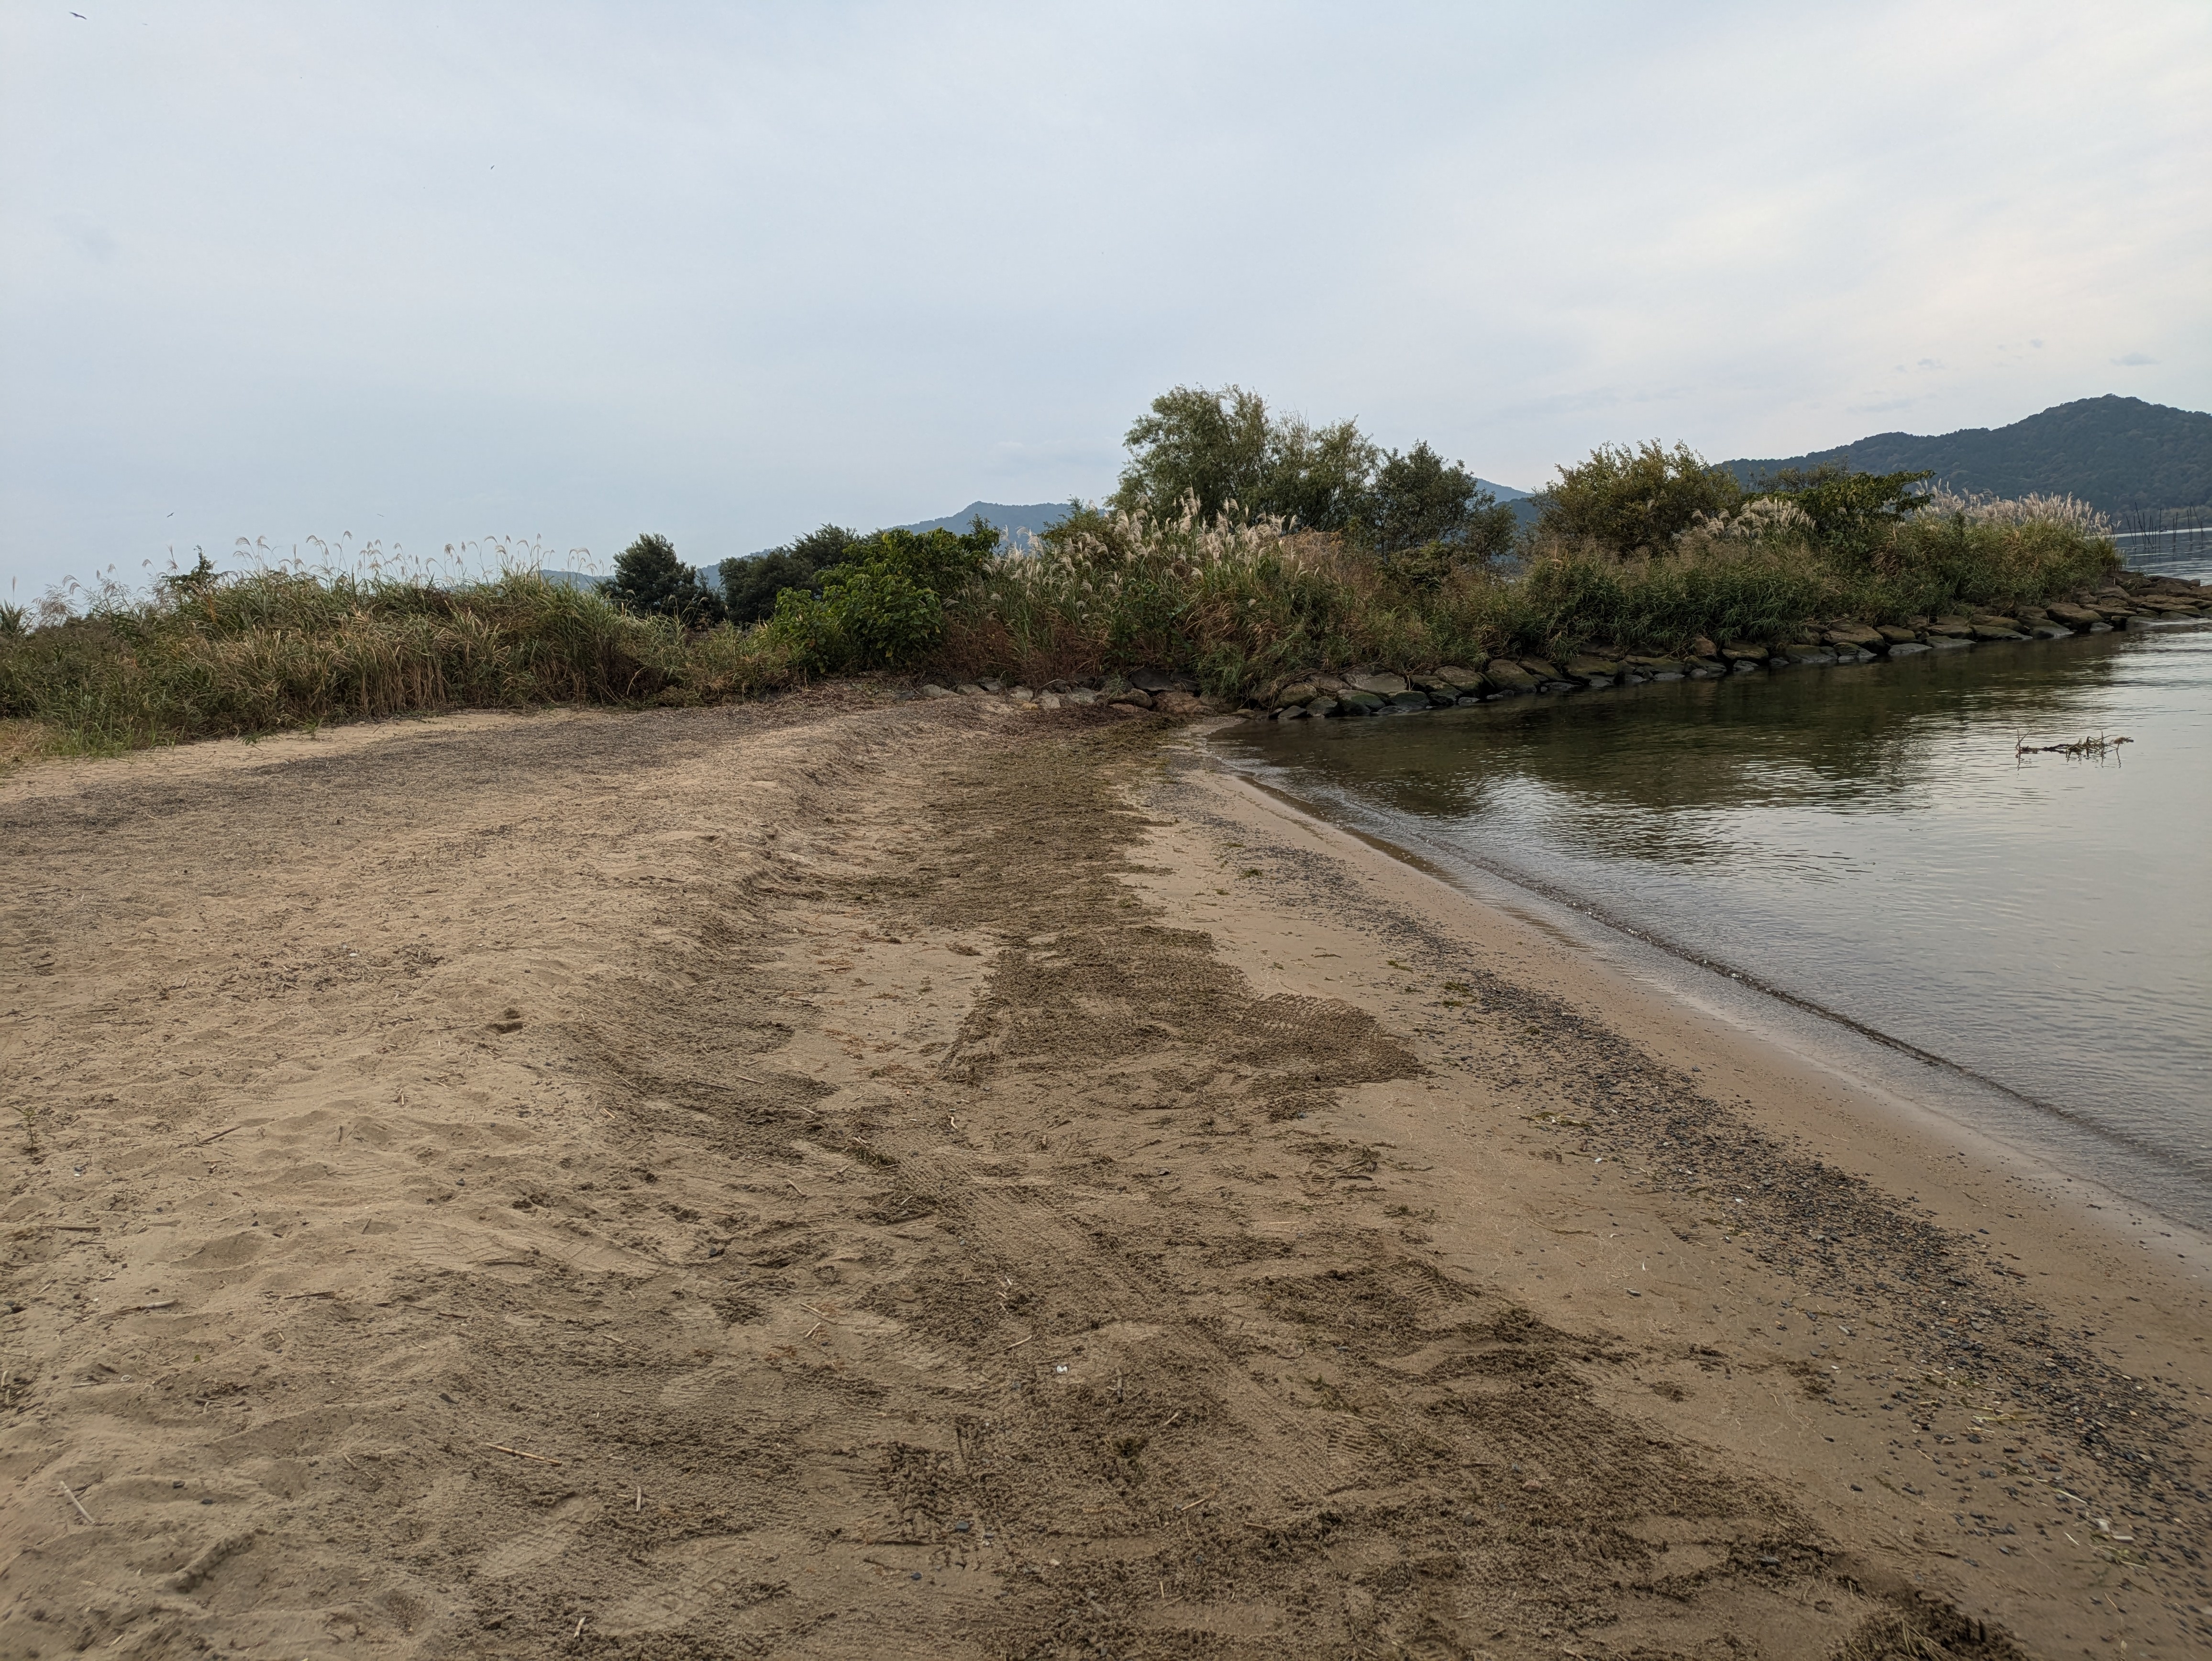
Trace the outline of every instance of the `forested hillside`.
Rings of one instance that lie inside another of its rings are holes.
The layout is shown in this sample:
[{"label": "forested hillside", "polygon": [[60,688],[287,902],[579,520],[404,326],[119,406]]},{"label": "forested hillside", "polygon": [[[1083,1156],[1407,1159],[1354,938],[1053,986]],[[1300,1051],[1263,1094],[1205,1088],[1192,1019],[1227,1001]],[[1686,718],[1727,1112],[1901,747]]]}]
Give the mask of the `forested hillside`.
[{"label": "forested hillside", "polygon": [[2061,405],[2002,428],[1965,429],[1932,437],[1895,432],[1876,434],[1835,448],[1795,457],[1736,459],[1723,464],[1747,484],[1776,470],[1828,465],[1877,473],[1928,469],[1952,489],[2012,497],[2031,494],[2073,495],[2106,512],[2189,507],[2212,502],[2212,416],[2110,394]]}]

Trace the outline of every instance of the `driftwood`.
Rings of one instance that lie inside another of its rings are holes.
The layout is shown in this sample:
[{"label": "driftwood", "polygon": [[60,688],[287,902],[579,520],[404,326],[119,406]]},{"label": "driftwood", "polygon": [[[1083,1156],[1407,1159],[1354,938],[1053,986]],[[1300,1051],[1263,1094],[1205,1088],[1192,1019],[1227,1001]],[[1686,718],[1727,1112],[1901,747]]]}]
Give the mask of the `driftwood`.
[{"label": "driftwood", "polygon": [[2016,739],[2015,756],[2036,754],[2059,754],[2071,757],[2087,755],[2103,756],[2109,749],[2131,743],[2132,739],[2125,736],[2109,737],[2100,734],[2085,737],[2074,742],[2038,746],[2027,745],[2023,737]]}]

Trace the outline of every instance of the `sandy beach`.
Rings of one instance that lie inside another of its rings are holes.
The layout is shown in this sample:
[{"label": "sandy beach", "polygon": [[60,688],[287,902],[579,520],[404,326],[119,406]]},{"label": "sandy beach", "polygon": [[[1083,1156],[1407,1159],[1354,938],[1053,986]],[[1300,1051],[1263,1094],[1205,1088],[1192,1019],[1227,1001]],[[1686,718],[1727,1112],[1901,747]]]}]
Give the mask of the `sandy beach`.
[{"label": "sandy beach", "polygon": [[0,1323],[0,1656],[2185,1656],[2209,1650],[2205,1243],[1947,1129],[1629,978],[1562,937],[1267,796],[1209,761],[1202,729],[1140,715],[833,688],[715,710],[462,715],[20,769],[0,779],[0,1069],[9,1155]]}]

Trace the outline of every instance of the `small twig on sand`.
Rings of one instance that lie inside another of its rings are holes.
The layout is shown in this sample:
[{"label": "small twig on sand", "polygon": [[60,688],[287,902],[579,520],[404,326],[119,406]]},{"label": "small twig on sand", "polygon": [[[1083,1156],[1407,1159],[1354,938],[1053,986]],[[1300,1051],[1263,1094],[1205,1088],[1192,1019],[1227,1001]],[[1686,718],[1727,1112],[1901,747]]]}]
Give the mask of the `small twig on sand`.
[{"label": "small twig on sand", "polygon": [[529,1452],[503,1445],[492,1444],[485,1445],[497,1451],[529,1460],[556,1465],[562,1465],[565,1462],[558,1458]]},{"label": "small twig on sand", "polygon": [[1007,1347],[1007,1353],[1023,1347],[1033,1342],[1035,1335],[1031,1335]]},{"label": "small twig on sand", "polygon": [[580,1615],[572,1634],[572,1642],[574,1638],[580,1637],[586,1621],[586,1616]]},{"label": "small twig on sand", "polygon": [[242,1121],[194,1142],[191,1146],[195,1147],[205,1146],[227,1135],[241,1127]]},{"label": "small twig on sand", "polygon": [[98,1525],[83,1506],[80,1499],[66,1482],[63,1482],[58,1484],[62,1492],[67,1496],[80,1515],[88,1524]]}]

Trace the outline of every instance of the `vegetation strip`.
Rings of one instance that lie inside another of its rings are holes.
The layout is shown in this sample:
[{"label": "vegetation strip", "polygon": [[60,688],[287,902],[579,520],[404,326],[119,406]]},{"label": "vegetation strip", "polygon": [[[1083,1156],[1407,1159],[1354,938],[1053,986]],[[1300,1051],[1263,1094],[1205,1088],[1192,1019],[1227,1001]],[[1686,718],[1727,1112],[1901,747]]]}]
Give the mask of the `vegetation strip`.
[{"label": "vegetation strip", "polygon": [[9,751],[90,753],[451,708],[718,703],[782,691],[822,677],[877,673],[1060,700],[1085,691],[1139,706],[1177,690],[1233,707],[1337,715],[1681,675],[1686,677],[2112,628],[2140,616],[2205,614],[2194,585],[2120,575],[2109,524],[2070,497],[1999,501],[1933,490],[1925,474],[1782,472],[1750,487],[1682,447],[1604,447],[1559,475],[1527,530],[1464,470],[1425,447],[1385,453],[1347,423],[1316,429],[1235,389],[1176,388],[1129,429],[1130,463],[1109,502],[1083,506],[1018,549],[979,520],[969,532],[821,529],[767,557],[723,563],[719,591],[700,581],[665,537],[641,536],[596,593],[520,569],[469,582],[263,566],[225,575],[204,557],[139,596],[112,586],[0,611],[0,721],[27,723],[6,737]]}]

